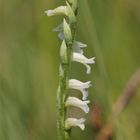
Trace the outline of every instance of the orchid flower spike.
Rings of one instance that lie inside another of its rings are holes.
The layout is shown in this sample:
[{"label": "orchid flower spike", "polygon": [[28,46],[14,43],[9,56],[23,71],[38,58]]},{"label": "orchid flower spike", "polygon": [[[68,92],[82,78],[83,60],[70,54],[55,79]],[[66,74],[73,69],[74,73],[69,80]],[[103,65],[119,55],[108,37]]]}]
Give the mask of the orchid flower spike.
[{"label": "orchid flower spike", "polygon": [[70,106],[74,106],[80,108],[81,109],[86,113],[87,113],[89,112],[89,108],[87,104],[91,103],[90,102],[89,100],[83,101],[75,97],[68,97],[68,99],[66,101],[65,105],[66,107]]},{"label": "orchid flower spike", "polygon": [[[75,79],[69,79],[69,73],[70,69],[69,66],[72,60],[73,61],[83,64],[84,65],[85,65],[87,71],[86,72],[88,75],[91,71],[91,69],[90,64],[94,64],[95,63],[94,59],[96,57],[88,58],[83,55],[83,49],[88,46],[87,45],[81,42],[75,40],[76,27],[77,23],[78,4],[78,0],[67,0],[65,1],[66,5],[58,6],[57,8],[45,11],[45,13],[49,16],[62,15],[63,17],[63,22],[54,29],[52,30],[58,33],[58,36],[61,41],[62,39],[62,43],[60,47],[60,60],[59,75],[60,81],[59,79],[59,84],[57,92],[57,116],[58,114],[57,121],[57,127],[59,138],[60,139],[68,139],[70,138],[70,134],[68,130],[72,128],[73,127],[77,127],[77,126],[82,130],[86,129],[85,128],[85,123],[84,125],[85,119],[83,118],[78,119],[76,118],[66,117],[67,115],[66,113],[69,106],[77,107],[77,108],[82,110],[85,114],[89,112],[89,108],[88,104],[91,102],[86,98],[88,97],[88,93],[87,89],[91,86],[91,81],[83,82],[80,81]],[[65,95],[68,93],[65,91],[69,89],[74,89],[79,90],[82,94],[82,99],[76,98],[78,97],[72,97]]]},{"label": "orchid flower spike", "polygon": [[72,128],[70,127],[78,127],[76,126],[80,127],[81,130],[84,130],[85,128],[85,124],[84,126],[85,119],[83,118],[78,119],[74,118],[67,118],[65,121],[65,129],[67,130]]},{"label": "orchid flower spike", "polygon": [[81,91],[83,95],[82,99],[85,100],[87,99],[88,95],[88,93],[86,89],[90,87],[91,85],[91,81],[86,82],[82,82],[78,80],[74,79],[70,79],[68,82],[68,87],[69,89],[73,89],[80,90]]},{"label": "orchid flower spike", "polygon": [[91,73],[91,69],[89,65],[87,64],[94,64],[95,63],[94,58],[95,60],[95,57],[89,58],[89,59],[84,56],[84,55],[79,53],[73,52],[73,55],[72,60],[77,62],[81,63],[86,66],[87,70],[87,72],[85,73],[90,74]]}]

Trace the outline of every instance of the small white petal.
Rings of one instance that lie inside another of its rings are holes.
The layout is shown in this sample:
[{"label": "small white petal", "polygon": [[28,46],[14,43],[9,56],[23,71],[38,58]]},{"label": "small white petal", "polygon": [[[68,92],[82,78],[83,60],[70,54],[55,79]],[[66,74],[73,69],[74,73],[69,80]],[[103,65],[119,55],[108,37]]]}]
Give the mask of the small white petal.
[{"label": "small white petal", "polygon": [[67,108],[69,106],[74,106],[80,108],[81,109],[86,113],[90,112],[89,111],[89,108],[87,104],[91,103],[90,102],[89,100],[83,101],[75,97],[68,97],[68,99],[67,99],[65,104]]},{"label": "small white petal", "polygon": [[54,32],[60,32],[58,33],[58,37],[60,40],[64,40],[63,25],[63,23],[59,24],[56,28],[53,29]]},{"label": "small white petal", "polygon": [[69,89],[73,89],[80,90],[81,91],[83,95],[82,99],[85,100],[87,99],[88,95],[88,93],[86,89],[90,87],[91,85],[91,81],[86,82],[82,82],[78,80],[74,79],[70,79],[68,82],[68,87]]},{"label": "small white petal", "polygon": [[52,30],[55,32],[59,32],[58,34],[58,38],[61,40],[64,40],[63,25],[63,23],[61,23],[61,24],[57,26],[57,27]]},{"label": "small white petal", "polygon": [[78,41],[74,41],[74,44],[72,45],[77,46],[80,48],[84,48],[88,46],[87,45],[83,43]]},{"label": "small white petal", "polygon": [[87,70],[87,74],[91,73],[90,72],[90,66],[87,64],[94,64],[95,63],[94,59],[96,58],[94,57],[87,59],[89,58],[87,58],[82,54],[74,52],[73,55],[73,56],[72,60],[77,62],[81,63],[86,66]]},{"label": "small white petal", "polygon": [[78,119],[74,118],[67,118],[65,121],[65,127],[67,130],[72,128],[70,127],[76,127],[76,126],[80,127],[81,130],[84,130],[85,128],[85,124],[84,126],[85,119],[83,118]]},{"label": "small white petal", "polygon": [[64,40],[64,33],[62,32],[61,31],[58,35],[58,37],[60,40]]},{"label": "small white petal", "polygon": [[45,12],[48,16],[59,15],[66,15],[67,13],[67,7],[65,6],[60,6],[52,10],[45,11]]},{"label": "small white petal", "polygon": [[83,54],[83,52],[82,48],[87,47],[87,45],[82,43],[83,42],[75,41],[74,42],[72,47],[74,51],[74,52],[78,53]]}]

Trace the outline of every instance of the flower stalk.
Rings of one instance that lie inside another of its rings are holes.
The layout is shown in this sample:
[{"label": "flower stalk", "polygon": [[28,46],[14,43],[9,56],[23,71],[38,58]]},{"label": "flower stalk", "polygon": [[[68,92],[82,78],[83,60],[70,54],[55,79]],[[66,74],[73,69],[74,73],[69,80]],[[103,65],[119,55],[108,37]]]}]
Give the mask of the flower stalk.
[{"label": "flower stalk", "polygon": [[[57,99],[56,97],[57,105],[57,126],[58,136],[59,140],[70,140],[70,134],[72,127],[78,126],[79,127],[83,130],[85,129],[85,124],[84,126],[85,119],[83,118],[79,119],[71,117],[66,118],[66,114],[68,106],[73,106],[79,108],[85,112],[86,113],[90,112],[89,111],[88,103],[89,105],[90,101],[86,100],[88,96],[87,87],[88,89],[91,85],[90,81],[86,82],[82,82],[78,80],[74,79],[69,79],[69,70],[71,62],[75,61],[76,62],[80,63],[86,66],[88,75],[91,71],[91,69],[89,65],[94,63],[94,57],[89,59],[83,55],[83,48],[87,47],[87,45],[81,42],[75,40],[76,22],[76,18],[78,10],[78,4],[77,0],[65,0],[66,4],[65,6],[60,6],[52,10],[45,11],[45,13],[49,16],[59,15],[63,15],[64,16],[63,21],[61,24],[56,27],[53,31],[58,32],[58,36],[61,41],[62,39],[62,43],[60,47],[60,56],[59,77],[59,84],[57,92]],[[66,91],[69,89],[74,89],[79,90],[82,94],[83,95],[82,100],[79,99],[75,97],[66,97]]]}]

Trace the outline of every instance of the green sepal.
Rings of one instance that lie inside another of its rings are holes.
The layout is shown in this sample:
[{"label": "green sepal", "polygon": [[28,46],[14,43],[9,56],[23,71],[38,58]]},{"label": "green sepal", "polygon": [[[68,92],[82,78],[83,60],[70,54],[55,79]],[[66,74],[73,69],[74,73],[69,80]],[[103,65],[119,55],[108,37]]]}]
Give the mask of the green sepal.
[{"label": "green sepal", "polygon": [[67,0],[70,4],[75,14],[76,12],[77,14],[78,5],[78,1],[76,0]]},{"label": "green sepal", "polygon": [[64,38],[66,42],[66,44],[70,45],[71,43],[72,45],[72,35],[71,31],[70,26],[64,18],[63,24],[64,28],[63,26],[64,36]]},{"label": "green sepal", "polygon": [[76,21],[76,17],[74,11],[68,2],[66,2],[67,6],[67,15],[69,19],[69,23],[71,24],[74,24]]}]

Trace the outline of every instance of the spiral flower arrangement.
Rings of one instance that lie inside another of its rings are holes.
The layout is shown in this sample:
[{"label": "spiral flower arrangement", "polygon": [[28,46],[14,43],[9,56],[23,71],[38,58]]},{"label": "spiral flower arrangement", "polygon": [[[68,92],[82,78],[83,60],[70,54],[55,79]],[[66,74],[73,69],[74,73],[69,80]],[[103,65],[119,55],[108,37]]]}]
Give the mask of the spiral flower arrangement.
[{"label": "spiral flower arrangement", "polygon": [[[59,140],[69,140],[70,138],[70,132],[72,128],[77,126],[81,128],[82,130],[86,129],[84,124],[85,120],[84,118],[80,118],[80,119],[70,117],[66,118],[67,107],[72,106],[79,108],[85,112],[86,113],[90,112],[89,111],[88,103],[89,105],[90,101],[86,99],[88,98],[88,93],[87,89],[91,86],[91,81],[83,82],[80,81],[75,79],[69,79],[69,71],[70,63],[74,61],[83,64],[86,68],[86,73],[90,75],[91,69],[90,64],[94,64],[95,63],[94,58],[95,60],[95,57],[89,58],[85,57],[83,53],[83,48],[87,47],[87,45],[81,42],[75,40],[76,23],[77,19],[76,18],[78,11],[78,4],[77,0],[66,0],[66,5],[64,6],[60,6],[52,10],[45,11],[45,13],[49,16],[60,15],[64,15],[63,22],[54,29],[55,32],[58,32],[58,36],[62,42],[61,46],[60,47],[60,57],[59,78],[59,84],[57,94],[57,127],[59,138]],[[67,96],[65,92],[69,89],[73,89],[78,90],[82,93],[82,99],[80,99],[76,97]]]}]

